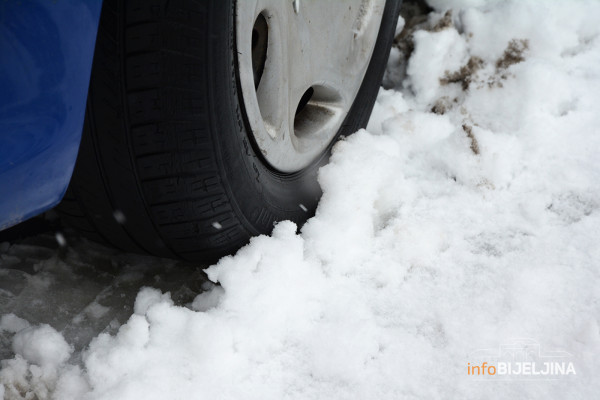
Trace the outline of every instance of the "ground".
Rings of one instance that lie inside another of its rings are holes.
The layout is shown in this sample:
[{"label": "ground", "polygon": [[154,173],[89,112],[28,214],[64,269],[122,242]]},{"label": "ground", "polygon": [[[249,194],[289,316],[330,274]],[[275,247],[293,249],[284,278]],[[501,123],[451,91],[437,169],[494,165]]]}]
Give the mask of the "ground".
[{"label": "ground", "polygon": [[[318,174],[324,193],[316,214],[299,230],[291,222],[279,222],[271,236],[259,236],[236,254],[208,267],[122,254],[62,234],[48,233],[0,244],[0,359],[0,391],[6,399],[167,399],[171,398],[282,399],[595,398],[600,388],[597,372],[600,367],[600,116],[597,105],[600,98],[600,3],[593,1],[524,1],[430,0],[433,11],[424,17],[405,14],[369,126],[336,144],[331,161]],[[538,373],[546,362],[556,368],[548,374],[500,374],[500,366],[524,361],[536,362]],[[498,370],[483,369],[484,362]]]}]

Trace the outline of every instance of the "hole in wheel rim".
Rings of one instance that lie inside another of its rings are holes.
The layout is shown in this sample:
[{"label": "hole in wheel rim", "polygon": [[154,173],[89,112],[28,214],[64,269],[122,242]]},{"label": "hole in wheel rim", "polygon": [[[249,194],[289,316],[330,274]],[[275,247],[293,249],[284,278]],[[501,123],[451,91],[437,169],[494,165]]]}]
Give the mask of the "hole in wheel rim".
[{"label": "hole in wheel rim", "polygon": [[311,86],[303,95],[300,100],[294,116],[298,116],[299,113],[302,112],[312,97],[314,93],[314,90]]},{"label": "hole in wheel rim", "polygon": [[299,139],[307,138],[331,129],[330,123],[339,115],[339,104],[341,100],[339,94],[335,89],[326,87],[321,85],[314,85],[305,91],[300,100],[297,107],[294,119],[294,135]]},{"label": "hole in wheel rim", "polygon": [[267,55],[268,41],[268,25],[266,19],[263,14],[259,14],[253,26],[251,39],[252,41],[252,65],[254,77],[254,83],[255,89],[257,89],[263,74]]}]

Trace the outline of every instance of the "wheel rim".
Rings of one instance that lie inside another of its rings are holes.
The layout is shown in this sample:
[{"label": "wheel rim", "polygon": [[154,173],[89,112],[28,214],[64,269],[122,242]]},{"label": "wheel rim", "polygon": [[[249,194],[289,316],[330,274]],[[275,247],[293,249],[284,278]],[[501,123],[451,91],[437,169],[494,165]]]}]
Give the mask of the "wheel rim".
[{"label": "wheel rim", "polygon": [[340,128],[357,95],[366,72],[376,42],[386,0],[346,0],[342,1],[304,0],[238,0],[236,6],[236,38],[240,80],[244,104],[253,137],[265,160],[274,168],[285,173],[296,172],[311,164],[328,146]]}]

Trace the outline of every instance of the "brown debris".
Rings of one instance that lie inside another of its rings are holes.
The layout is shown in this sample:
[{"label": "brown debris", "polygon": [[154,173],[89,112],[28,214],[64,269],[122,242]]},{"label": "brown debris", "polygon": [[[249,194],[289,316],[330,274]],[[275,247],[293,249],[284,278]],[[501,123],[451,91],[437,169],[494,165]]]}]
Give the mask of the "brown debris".
[{"label": "brown debris", "polygon": [[461,83],[462,89],[467,90],[469,86],[473,79],[473,75],[485,64],[481,58],[474,56],[472,56],[469,60],[465,66],[464,66],[458,71],[451,73],[447,70],[444,77],[440,79],[440,84],[445,85],[452,83]]},{"label": "brown debris", "polygon": [[458,103],[458,99],[456,98],[455,97],[452,101],[448,96],[444,96],[438,99],[437,99],[433,106],[431,110],[433,113],[441,115],[445,114],[448,110],[452,109],[454,105]]},{"label": "brown debris", "polygon": [[475,137],[472,130],[472,127],[466,124],[463,124],[462,127],[465,132],[467,136],[471,141],[471,143],[470,147],[472,151],[477,156],[480,152],[478,142]]},{"label": "brown debris", "polygon": [[452,14],[452,10],[448,10],[444,15],[431,29],[432,32],[438,32],[443,30],[449,28],[453,27]]},{"label": "brown debris", "polygon": [[526,39],[512,39],[505,50],[503,55],[496,63],[496,67],[498,70],[502,70],[506,69],[512,65],[519,63],[525,60],[524,54],[529,48],[529,41]]}]

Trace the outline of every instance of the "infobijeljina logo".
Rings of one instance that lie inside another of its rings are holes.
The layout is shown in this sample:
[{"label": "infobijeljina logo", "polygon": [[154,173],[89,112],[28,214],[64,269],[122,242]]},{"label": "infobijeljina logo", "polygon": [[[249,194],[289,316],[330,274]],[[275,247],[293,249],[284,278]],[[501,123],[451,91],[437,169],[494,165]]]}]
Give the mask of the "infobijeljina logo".
[{"label": "infobijeljina logo", "polygon": [[470,354],[466,367],[467,375],[475,379],[496,380],[555,380],[570,376],[575,376],[577,372],[570,353],[562,350],[547,351],[542,349],[541,345],[533,339],[512,339],[507,343],[495,348],[479,349]]}]

